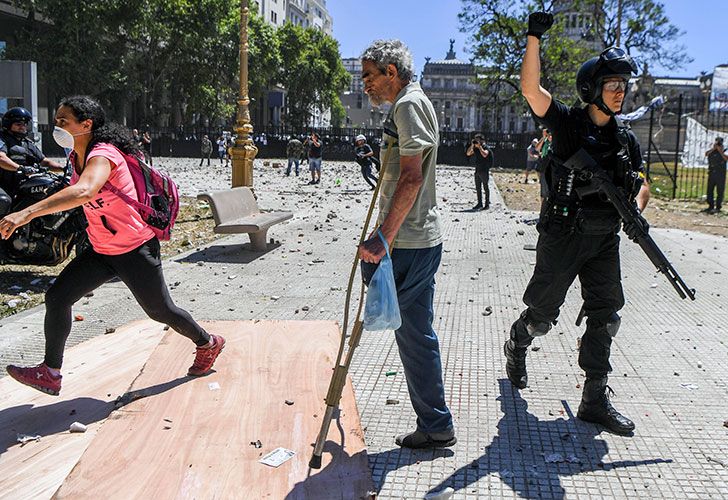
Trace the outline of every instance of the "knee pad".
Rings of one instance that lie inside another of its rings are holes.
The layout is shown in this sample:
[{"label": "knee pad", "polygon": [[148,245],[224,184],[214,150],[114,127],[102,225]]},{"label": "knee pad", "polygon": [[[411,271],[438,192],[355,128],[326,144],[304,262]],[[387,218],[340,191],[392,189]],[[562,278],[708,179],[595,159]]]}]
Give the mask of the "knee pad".
[{"label": "knee pad", "polygon": [[542,336],[546,335],[551,328],[551,324],[546,322],[535,322],[527,321],[526,326],[528,333],[531,337],[535,337]]},{"label": "knee pad", "polygon": [[621,318],[615,313],[613,313],[608,320],[605,326],[606,330],[610,337],[614,338],[616,336],[621,324]]}]

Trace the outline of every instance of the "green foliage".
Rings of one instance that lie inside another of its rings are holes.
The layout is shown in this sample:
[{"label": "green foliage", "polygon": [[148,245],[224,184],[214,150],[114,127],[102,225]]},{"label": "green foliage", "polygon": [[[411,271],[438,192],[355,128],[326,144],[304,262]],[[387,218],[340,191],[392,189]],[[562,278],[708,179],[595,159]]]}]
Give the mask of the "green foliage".
[{"label": "green foliage", "polygon": [[[58,94],[51,98],[56,100],[65,95],[83,93],[98,97],[116,119],[131,115],[138,124],[168,124],[195,123],[205,119],[229,124],[235,112],[239,90],[240,0],[99,0],[80,2],[73,0],[17,0],[17,6],[38,13],[51,22],[34,24],[17,32],[19,43],[8,50],[7,57],[37,61],[49,87]],[[251,11],[248,27],[248,82],[252,108],[263,102],[264,90],[279,82],[288,90],[291,119],[293,123],[305,124],[313,107],[334,109],[334,117],[339,117],[343,108],[337,95],[348,83],[349,76],[342,66],[337,41],[315,30],[286,26],[277,30],[257,16],[255,2],[251,2]]]},{"label": "green foliage", "polygon": [[[665,12],[663,3],[653,0],[576,0],[576,5],[586,11],[591,12],[595,20],[586,35],[601,41],[604,47],[616,45],[618,26],[620,34],[620,46],[649,65],[657,64],[665,68],[673,69],[693,60],[687,54],[685,47],[676,43],[680,36],[684,33],[671,23]],[[621,26],[619,21],[619,5],[621,4]]]},{"label": "green foliage", "polygon": [[337,112],[336,119],[341,119],[343,107],[338,96],[349,84],[350,76],[342,64],[337,41],[313,28],[304,28],[288,23],[277,30],[277,36],[280,44],[281,66],[277,80],[287,91],[287,122],[292,125],[303,126],[308,122],[314,108],[332,108],[332,114]]},{"label": "green foliage", "polygon": [[[518,90],[518,78],[525,48],[528,15],[532,12],[551,8],[554,3],[541,0],[462,0],[463,7],[459,17],[462,32],[471,33],[471,50],[477,61],[485,64],[483,85],[486,96],[502,93],[503,83]],[[594,21],[583,33],[580,40],[569,39],[565,33],[567,18],[557,15],[553,26],[541,41],[541,84],[554,95],[567,102],[574,102],[577,98],[574,84],[576,72],[581,64],[604,48],[615,44],[618,0],[573,0],[573,6],[583,12],[592,13]],[[632,54],[667,66],[689,61],[683,47],[672,45],[682,33],[668,20],[661,3],[654,0],[622,0],[622,25],[620,45]],[[509,92],[508,96],[523,103],[521,99]]]}]

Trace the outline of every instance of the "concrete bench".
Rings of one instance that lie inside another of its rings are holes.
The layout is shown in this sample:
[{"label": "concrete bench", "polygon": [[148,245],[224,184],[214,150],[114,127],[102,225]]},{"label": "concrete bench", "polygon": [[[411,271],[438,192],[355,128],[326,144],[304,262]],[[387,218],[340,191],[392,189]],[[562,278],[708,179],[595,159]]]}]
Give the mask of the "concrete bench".
[{"label": "concrete bench", "polygon": [[252,250],[257,251],[266,251],[267,230],[273,225],[292,218],[292,213],[284,211],[278,212],[261,212],[251,190],[247,187],[238,187],[228,190],[197,194],[197,198],[209,202],[215,222],[214,232],[220,234],[249,233]]}]

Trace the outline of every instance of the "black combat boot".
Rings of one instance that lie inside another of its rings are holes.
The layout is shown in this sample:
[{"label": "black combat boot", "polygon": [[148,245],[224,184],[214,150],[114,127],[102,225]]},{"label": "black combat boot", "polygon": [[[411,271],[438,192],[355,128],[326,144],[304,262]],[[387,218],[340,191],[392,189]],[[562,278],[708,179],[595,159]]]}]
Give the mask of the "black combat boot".
[{"label": "black combat boot", "polygon": [[635,427],[634,423],[629,419],[618,412],[611,404],[609,397],[613,392],[611,388],[607,385],[607,377],[601,378],[586,378],[584,385],[582,399],[576,416],[583,421],[600,424],[615,434],[624,435],[629,435],[634,431]]},{"label": "black combat boot", "polygon": [[506,369],[507,375],[512,384],[521,390],[527,386],[528,380],[526,365],[526,359],[527,351],[533,339],[528,333],[523,313],[520,318],[512,325],[510,333],[510,339],[504,343],[504,352],[506,359]]}]

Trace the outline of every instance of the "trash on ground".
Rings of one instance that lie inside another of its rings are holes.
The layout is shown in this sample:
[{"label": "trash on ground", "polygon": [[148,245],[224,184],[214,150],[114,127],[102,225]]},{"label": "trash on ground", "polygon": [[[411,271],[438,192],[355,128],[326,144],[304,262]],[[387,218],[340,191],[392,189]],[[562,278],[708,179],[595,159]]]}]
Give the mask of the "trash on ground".
[{"label": "trash on ground", "polygon": [[267,454],[259,460],[260,463],[274,467],[278,467],[279,466],[291,458],[295,455],[294,451],[280,447]]},{"label": "trash on ground", "polygon": [[487,306],[482,313],[483,316],[488,316],[492,314],[493,312],[492,308],[491,306]]},{"label": "trash on ground", "polygon": [[85,433],[87,429],[87,426],[77,421],[72,423],[69,427],[69,431],[72,433]]},{"label": "trash on ground", "polygon": [[42,436],[38,435],[29,435],[17,433],[17,442],[21,444],[21,446],[28,443],[29,442],[35,441],[39,442]]},{"label": "trash on ground", "polygon": [[454,493],[454,489],[451,487],[446,487],[445,489],[435,492],[427,493],[424,497],[425,500],[447,500],[451,498]]},{"label": "trash on ground", "polygon": [[385,376],[393,376],[397,374],[397,371],[395,370],[390,370],[385,373]]},{"label": "trash on ground", "polygon": [[542,348],[539,346],[533,346],[532,345],[531,350],[535,352],[540,350]]},{"label": "trash on ground", "polygon": [[387,399],[386,401],[386,405],[395,405],[399,404],[399,400],[395,399]]},{"label": "trash on ground", "polygon": [[262,444],[260,440],[255,440],[257,441],[252,441],[251,440],[250,445],[255,447],[257,449],[262,448]]},{"label": "trash on ground", "polygon": [[208,386],[209,390],[213,391],[214,390],[219,390],[220,388],[220,384],[217,382],[212,382],[208,384]]},{"label": "trash on ground", "polygon": [[285,404],[290,406],[294,404],[294,401],[292,400],[285,400]]},{"label": "trash on ground", "polygon": [[524,250],[531,251],[535,251],[536,249],[536,245],[534,244],[525,244],[523,248]]},{"label": "trash on ground", "polygon": [[689,383],[681,383],[680,386],[686,389],[693,390],[697,390],[699,387],[697,385]]}]

